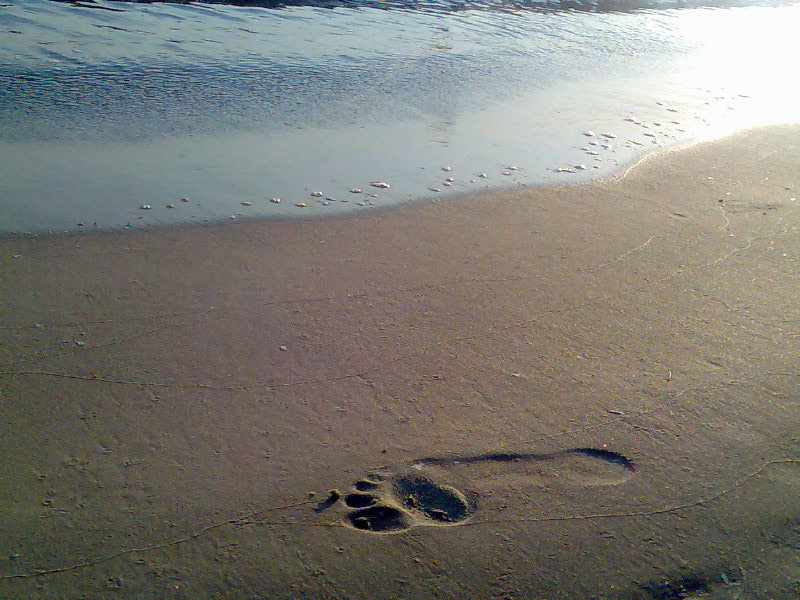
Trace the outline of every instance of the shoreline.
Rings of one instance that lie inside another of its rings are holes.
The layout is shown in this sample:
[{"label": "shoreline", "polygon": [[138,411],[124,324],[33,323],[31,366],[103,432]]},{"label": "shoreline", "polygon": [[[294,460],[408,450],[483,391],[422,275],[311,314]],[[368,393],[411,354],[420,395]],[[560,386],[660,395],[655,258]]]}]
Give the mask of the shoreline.
[{"label": "shoreline", "polygon": [[[4,198],[0,230],[41,232],[102,228],[106,231],[144,222],[159,227],[252,215],[349,212],[357,203],[384,205],[438,195],[430,189],[469,191],[485,182],[478,175],[525,184],[556,184],[591,173],[604,174],[633,159],[639,150],[699,136],[715,129],[798,118],[791,87],[773,58],[791,52],[796,6],[734,7],[713,11],[691,8],[640,13],[542,13],[537,10],[448,13],[434,19],[417,11],[248,10],[220,5],[212,11],[160,5],[107,13],[33,0],[26,10],[9,5],[0,17],[14,33],[0,47],[8,61],[1,77],[10,93],[0,108],[7,126],[0,142],[0,193]],[[386,32],[382,42],[360,38],[336,61],[330,61],[354,23]],[[352,197],[348,190],[368,187],[371,181],[389,182],[393,188],[377,190],[380,199]],[[164,38],[188,45],[179,52],[165,52],[152,41]],[[317,98],[309,97],[307,73],[316,73]],[[130,85],[146,87],[151,93],[130,99]],[[303,35],[315,36],[314,52],[298,42]],[[74,31],[83,31],[81,50],[71,48]],[[235,18],[250,19],[252,31],[234,26]],[[720,24],[734,36],[708,36]],[[231,40],[223,55],[211,39]],[[455,182],[446,181],[441,167],[452,166]],[[549,40],[552,30],[565,34],[554,47]],[[247,93],[238,94],[232,80],[246,86]],[[520,171],[504,175],[507,166],[518,166]],[[618,137],[600,140],[604,131]],[[560,27],[565,18],[576,27]]]},{"label": "shoreline", "polygon": [[706,598],[795,598],[800,571],[797,555],[797,388],[797,303],[800,125],[761,128],[644,157],[620,179],[553,187],[526,186],[334,218],[224,224],[144,231],[0,238],[0,264],[6,307],[0,314],[0,383],[6,458],[0,465],[0,498],[7,517],[0,525],[10,558],[0,560],[0,595],[36,598],[92,597],[383,598],[606,598],[613,600],[676,598],[688,591]]},{"label": "shoreline", "polygon": [[[0,152],[8,175],[3,191],[6,197],[4,234],[46,235],[50,232],[83,232],[140,230],[213,224],[234,220],[334,217],[382,208],[435,201],[438,194],[459,195],[484,192],[486,183],[502,182],[492,189],[512,189],[518,186],[572,185],[613,176],[642,156],[718,137],[746,119],[747,107],[736,108],[728,117],[712,116],[722,101],[705,102],[713,108],[699,108],[700,99],[680,110],[651,99],[653,106],[609,102],[592,118],[549,118],[562,112],[557,103],[578,90],[556,87],[543,92],[547,105],[534,115],[525,108],[527,97],[490,107],[489,112],[466,113],[452,126],[451,141],[439,147],[426,128],[433,125],[416,120],[382,125],[316,129],[280,134],[266,130],[180,136],[147,142],[37,141],[0,144]],[[371,139],[394,139],[393,147],[374,152]],[[371,189],[370,181],[390,182],[391,189]],[[519,138],[515,132],[523,126],[529,129],[527,137]],[[277,158],[266,158],[286,145],[286,151]],[[486,135],[495,128],[503,129],[503,136]],[[349,190],[360,188],[364,194],[352,195]],[[637,106],[643,119],[632,116]],[[485,120],[479,132],[475,120]],[[590,127],[598,131],[588,138]]]},{"label": "shoreline", "polygon": [[780,123],[740,129],[720,130],[708,136],[697,135],[687,140],[678,141],[668,146],[643,150],[631,161],[620,164],[610,173],[587,179],[575,181],[527,183],[513,183],[505,186],[491,187],[449,193],[443,196],[431,195],[406,199],[386,205],[374,205],[364,209],[327,215],[319,213],[306,215],[300,214],[266,216],[238,214],[236,219],[226,218],[196,222],[187,221],[178,223],[112,227],[97,227],[87,226],[83,229],[58,231],[53,230],[24,232],[10,231],[0,232],[0,239],[16,239],[81,236],[92,235],[114,235],[132,233],[156,233],[160,231],[177,231],[211,227],[223,227],[275,222],[315,222],[345,219],[357,219],[369,213],[380,214],[397,210],[406,210],[420,205],[450,203],[456,205],[461,200],[479,196],[507,193],[522,189],[570,188],[596,184],[616,183],[623,180],[640,166],[651,160],[746,133],[763,129],[792,127],[796,123]]}]

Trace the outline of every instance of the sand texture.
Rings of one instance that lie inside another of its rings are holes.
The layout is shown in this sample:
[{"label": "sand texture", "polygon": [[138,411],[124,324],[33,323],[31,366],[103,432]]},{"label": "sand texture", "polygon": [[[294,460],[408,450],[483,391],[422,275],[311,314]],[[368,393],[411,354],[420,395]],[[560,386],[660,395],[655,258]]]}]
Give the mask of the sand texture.
[{"label": "sand texture", "polygon": [[0,441],[0,598],[493,599],[797,599],[800,588],[800,199],[800,127],[782,125],[650,158],[617,180],[572,187],[524,188],[327,220],[261,222],[145,232],[0,239]]}]

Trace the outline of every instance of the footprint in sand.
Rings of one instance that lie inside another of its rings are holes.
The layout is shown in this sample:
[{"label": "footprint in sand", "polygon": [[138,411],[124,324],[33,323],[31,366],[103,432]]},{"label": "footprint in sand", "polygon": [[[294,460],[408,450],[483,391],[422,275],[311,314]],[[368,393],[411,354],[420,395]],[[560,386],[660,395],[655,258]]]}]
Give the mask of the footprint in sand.
[{"label": "footprint in sand", "polygon": [[[346,509],[345,524],[360,530],[377,533],[395,533],[417,526],[451,526],[466,522],[478,509],[478,499],[483,492],[505,486],[558,483],[581,486],[616,485],[629,479],[635,471],[633,463],[623,455],[609,450],[590,448],[575,448],[547,454],[527,453],[499,453],[442,458],[425,458],[416,462],[407,470],[397,473],[378,471],[356,482],[351,491],[342,497]],[[447,482],[459,482],[457,487]]]},{"label": "footprint in sand", "polygon": [[467,520],[477,505],[459,490],[451,486],[434,481],[422,473],[407,472],[398,474],[382,473],[373,473],[367,478],[357,481],[353,491],[343,497],[344,505],[350,509],[346,517],[346,523],[358,529],[380,533],[389,533],[401,531],[417,525],[451,525]]}]

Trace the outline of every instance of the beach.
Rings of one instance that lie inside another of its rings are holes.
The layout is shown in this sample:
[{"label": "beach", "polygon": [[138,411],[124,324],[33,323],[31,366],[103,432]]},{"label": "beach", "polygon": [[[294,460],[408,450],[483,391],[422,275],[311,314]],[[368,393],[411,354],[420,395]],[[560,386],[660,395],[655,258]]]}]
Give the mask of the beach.
[{"label": "beach", "polygon": [[609,598],[797,598],[800,593],[800,449],[798,433],[798,259],[800,126],[783,124],[654,155],[612,178],[585,184],[491,190],[419,204],[325,219],[259,221],[143,231],[0,237],[2,462],[0,469],[0,598]]},{"label": "beach", "polygon": [[784,0],[709,0],[687,6],[656,0],[572,3],[368,0],[293,2],[270,9],[276,2],[247,0],[239,7],[229,3],[21,0],[0,6],[0,111],[0,235],[148,229],[246,220],[334,217],[490,189],[582,183],[610,176],[648,153],[759,126],[800,120],[794,80],[786,75],[782,57],[794,55],[800,7]]}]

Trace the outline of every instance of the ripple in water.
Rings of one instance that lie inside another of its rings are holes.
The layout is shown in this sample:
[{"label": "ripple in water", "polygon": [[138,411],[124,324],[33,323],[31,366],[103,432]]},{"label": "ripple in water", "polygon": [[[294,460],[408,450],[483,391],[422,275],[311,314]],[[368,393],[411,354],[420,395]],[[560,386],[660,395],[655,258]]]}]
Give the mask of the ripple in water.
[{"label": "ripple in water", "polygon": [[[273,216],[331,214],[497,185],[562,181],[555,168],[566,165],[578,177],[609,173],[646,149],[705,134],[714,120],[727,123],[747,105],[758,109],[782,94],[782,75],[765,73],[764,64],[789,48],[798,19],[798,7],[658,10],[666,4],[601,3],[413,2],[230,3],[248,6],[104,2],[61,3],[31,0],[0,9],[0,91],[0,230],[76,229],[78,221],[104,227],[191,222],[235,216]],[[615,148],[587,155],[579,132],[606,127],[621,133]],[[396,185],[374,197],[350,197],[348,190],[390,178]],[[652,123],[664,122],[656,138],[622,120],[632,114]],[[460,171],[451,183],[435,175],[445,163]],[[193,198],[186,210],[162,208],[185,195]],[[336,201],[308,201],[310,191],[320,188]],[[681,115],[665,112],[667,105],[679,106]],[[513,163],[524,167],[511,173],[503,168]],[[726,54],[737,65],[724,70]],[[767,42],[753,32],[770,31]],[[139,206],[154,206],[144,217]],[[281,205],[267,201],[280,195]],[[726,37],[710,35],[724,29]]]}]

